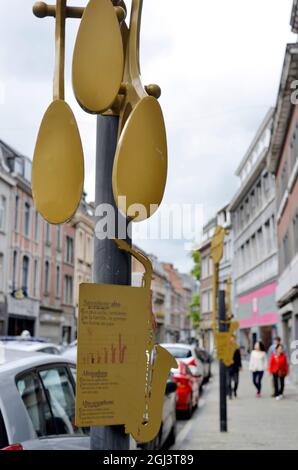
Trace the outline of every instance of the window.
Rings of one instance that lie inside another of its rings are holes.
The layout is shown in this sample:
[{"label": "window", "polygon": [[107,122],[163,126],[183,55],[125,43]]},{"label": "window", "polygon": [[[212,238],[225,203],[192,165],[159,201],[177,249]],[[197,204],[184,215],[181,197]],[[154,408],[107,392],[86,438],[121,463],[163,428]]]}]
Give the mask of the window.
[{"label": "window", "polygon": [[73,264],[74,258],[73,240],[73,238],[72,237],[66,236],[66,248],[65,261],[68,263]]},{"label": "window", "polygon": [[36,260],[34,261],[34,265],[33,282],[33,296],[36,297],[37,295],[37,288],[38,270],[38,261]]},{"label": "window", "polygon": [[6,198],[3,196],[1,196],[0,199],[0,230],[5,231],[6,227]]},{"label": "window", "polygon": [[74,423],[75,419],[75,401],[74,388],[66,369],[63,367],[55,368],[40,371],[40,376],[48,398],[53,416],[57,434],[61,435],[82,433],[81,429],[77,428]]},{"label": "window", "polygon": [[35,431],[38,437],[56,434],[51,413],[38,377],[34,373],[30,373],[17,380],[17,388],[25,406],[32,423]]},{"label": "window", "polygon": [[264,227],[265,245],[265,251],[266,253],[270,253],[272,249],[271,229],[270,223],[270,219],[265,223]]},{"label": "window", "polygon": [[256,244],[257,246],[257,259],[260,260],[262,259],[264,252],[264,248],[263,233],[262,226],[257,232]]},{"label": "window", "polygon": [[92,240],[90,236],[87,236],[87,240],[86,257],[86,262],[91,265],[93,256],[92,255]]},{"label": "window", "polygon": [[59,298],[60,296],[60,268],[58,265],[56,268],[56,283],[55,294],[56,298]]},{"label": "window", "polygon": [[263,185],[264,189],[265,197],[268,198],[270,189],[270,181],[269,174],[267,173],[265,173],[263,177]]},{"label": "window", "polygon": [[54,368],[40,370],[39,374],[31,372],[17,379],[17,388],[25,406],[32,423],[35,431],[38,437],[58,435],[82,434],[83,430],[74,426],[75,403],[73,382],[71,373],[64,367]]},{"label": "window", "polygon": [[14,228],[17,232],[18,231],[19,219],[19,197],[20,196],[16,195],[15,200],[15,211]]},{"label": "window", "polygon": [[26,237],[29,237],[30,231],[30,205],[27,201],[25,204],[24,221],[24,233]]},{"label": "window", "polygon": [[260,208],[262,205],[262,191],[261,180],[257,183],[256,188],[256,204],[257,208]]},{"label": "window", "polygon": [[0,292],[3,292],[4,288],[4,270],[4,256],[1,252],[0,255]]},{"label": "window", "polygon": [[253,216],[255,213],[256,208],[255,191],[253,190],[250,195],[251,207],[251,215]]},{"label": "window", "polygon": [[250,218],[250,206],[249,199],[248,197],[245,201],[245,221],[248,222]]},{"label": "window", "polygon": [[208,257],[207,259],[206,257],[202,259],[202,272],[201,279],[206,279],[204,278],[208,277],[208,262],[209,264]]},{"label": "window", "polygon": [[208,276],[212,276],[213,274],[213,261],[211,255],[209,258],[209,265]]},{"label": "window", "polygon": [[48,295],[49,291],[49,272],[50,266],[49,268],[49,263],[47,260],[45,263],[45,279],[44,290],[46,295]]},{"label": "window", "polygon": [[208,310],[211,311],[213,310],[213,292],[211,291],[209,291],[208,296]]},{"label": "window", "polygon": [[25,293],[26,292],[27,294],[28,290],[28,286],[29,270],[29,258],[26,256],[24,256],[23,259],[22,278],[22,287]]},{"label": "window", "polygon": [[287,166],[287,162],[285,162],[283,166],[283,167],[280,178],[280,199],[282,199],[287,188],[288,180]]},{"label": "window", "polygon": [[67,275],[65,275],[64,282],[64,300],[65,304],[71,305],[73,302],[73,280],[71,276]]},{"label": "window", "polygon": [[240,272],[243,272],[245,269],[245,252],[244,245],[242,245],[240,251]]},{"label": "window", "polygon": [[297,209],[296,214],[293,220],[293,234],[294,244],[295,254],[297,254],[298,252],[298,211]]},{"label": "window", "polygon": [[38,211],[35,211],[35,228],[34,237],[35,241],[38,241],[39,235],[39,216]]},{"label": "window", "polygon": [[16,286],[17,278],[16,280],[17,274],[17,253],[18,252],[14,251],[13,256],[13,290],[17,289],[16,288]]},{"label": "window", "polygon": [[254,234],[251,239],[251,254],[254,261],[258,260],[257,259],[257,255],[256,240],[256,235]]},{"label": "window", "polygon": [[[295,129],[290,145],[290,153],[291,165],[291,169],[293,169],[295,165],[296,161],[298,157],[298,147],[297,130],[296,131]],[[297,129],[297,125],[296,128]]]},{"label": "window", "polygon": [[244,224],[244,209],[243,204],[240,208],[240,218],[239,216],[240,224],[240,231],[243,228]]},{"label": "window", "polygon": [[284,270],[289,264],[290,262],[290,252],[289,237],[288,232],[283,239],[283,266]]},{"label": "window", "polygon": [[61,225],[57,225],[56,234],[56,244],[57,250],[61,251]]},{"label": "window", "polygon": [[47,245],[50,245],[51,241],[50,225],[47,221],[46,223],[45,240]]},{"label": "window", "polygon": [[83,233],[81,230],[79,233],[79,238],[78,255],[81,260],[85,259],[84,258],[84,240]]},{"label": "window", "polygon": [[29,271],[29,258],[26,256],[24,256],[23,259],[22,278],[22,287],[25,293],[28,295],[28,289]]}]

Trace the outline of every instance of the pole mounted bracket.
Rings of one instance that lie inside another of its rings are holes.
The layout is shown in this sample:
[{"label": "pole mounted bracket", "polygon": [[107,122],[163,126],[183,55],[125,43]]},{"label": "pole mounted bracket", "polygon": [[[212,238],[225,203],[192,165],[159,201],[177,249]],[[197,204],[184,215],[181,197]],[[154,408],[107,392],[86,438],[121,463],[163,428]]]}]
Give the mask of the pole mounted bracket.
[{"label": "pole mounted bracket", "polygon": [[[41,18],[52,17],[56,17],[56,5],[50,5],[41,1],[37,1],[33,6],[33,12],[36,17]],[[66,7],[66,18],[75,18],[79,19],[82,18],[85,8],[83,7]],[[120,23],[125,19],[126,15],[126,10],[121,6],[115,6],[115,10],[118,19]]]}]

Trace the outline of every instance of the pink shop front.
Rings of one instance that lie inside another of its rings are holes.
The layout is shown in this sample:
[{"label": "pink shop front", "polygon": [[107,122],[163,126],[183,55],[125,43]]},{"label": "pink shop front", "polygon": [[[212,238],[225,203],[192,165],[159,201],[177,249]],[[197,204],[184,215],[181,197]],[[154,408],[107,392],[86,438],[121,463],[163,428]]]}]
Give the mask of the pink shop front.
[{"label": "pink shop front", "polygon": [[239,338],[239,344],[244,351],[248,352],[252,349],[255,342],[259,340],[263,341],[266,349],[268,349],[272,343],[272,339],[278,332],[278,311],[275,299],[276,288],[277,286],[276,282],[272,282],[249,292],[244,295],[240,296],[236,299],[236,305],[237,317],[240,323]]}]

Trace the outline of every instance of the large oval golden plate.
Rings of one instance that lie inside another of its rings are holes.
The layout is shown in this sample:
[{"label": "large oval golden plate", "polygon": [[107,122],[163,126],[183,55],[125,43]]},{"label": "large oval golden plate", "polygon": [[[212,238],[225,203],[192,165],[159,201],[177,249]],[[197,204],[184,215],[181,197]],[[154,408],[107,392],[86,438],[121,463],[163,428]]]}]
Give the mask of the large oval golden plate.
[{"label": "large oval golden plate", "polygon": [[63,100],[56,100],[50,105],[45,114],[41,124],[35,148],[32,171],[32,191],[36,207],[45,220],[53,224],[62,224],[71,218],[74,214],[80,202],[83,193],[84,177],[84,162],[82,145],[79,132],[75,118],[69,106]]},{"label": "large oval golden plate", "polygon": [[124,62],[124,58],[122,38],[119,23],[111,0],[91,0],[88,4],[83,15],[77,37],[74,51],[72,75],[74,92],[77,100],[82,107],[87,111],[93,113],[99,113],[105,111],[111,106],[118,94],[123,76]]},{"label": "large oval golden plate", "polygon": [[[165,124],[161,108],[157,100],[152,97],[145,97],[137,105],[128,118],[120,137],[116,152],[113,170],[113,192],[115,201],[122,213],[135,221],[142,221],[154,214],[162,200],[165,190],[167,175],[167,146]],[[138,211],[134,204],[142,205],[144,210]],[[126,201],[120,198],[125,195]]]}]

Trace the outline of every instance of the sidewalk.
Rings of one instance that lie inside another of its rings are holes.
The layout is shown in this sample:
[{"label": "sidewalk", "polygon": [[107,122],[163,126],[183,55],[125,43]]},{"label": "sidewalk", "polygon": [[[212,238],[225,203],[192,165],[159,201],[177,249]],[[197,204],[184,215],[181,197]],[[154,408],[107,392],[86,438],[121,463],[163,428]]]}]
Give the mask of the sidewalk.
[{"label": "sidewalk", "polygon": [[175,449],[202,450],[214,449],[223,450],[233,450],[242,449],[251,450],[255,449],[266,450],[298,450],[298,388],[287,382],[285,392],[285,399],[278,401],[271,397],[271,378],[266,374],[263,381],[263,397],[258,399],[255,396],[255,390],[251,382],[251,378],[246,362],[240,376],[240,384],[237,399],[228,400],[228,433],[219,433],[219,380],[217,363],[213,365],[214,377],[202,397],[200,406],[192,418],[178,435]]}]

